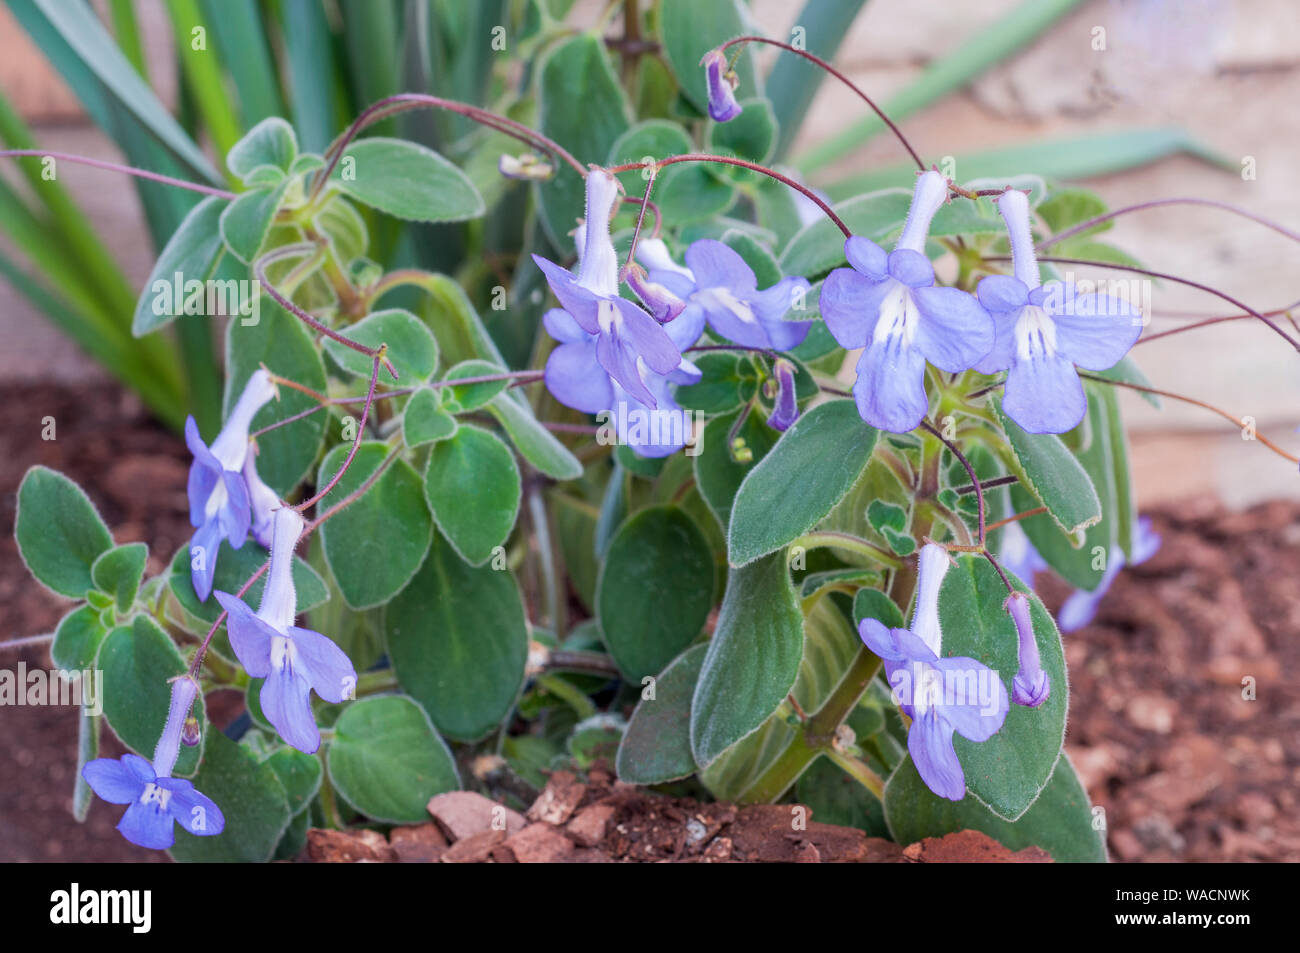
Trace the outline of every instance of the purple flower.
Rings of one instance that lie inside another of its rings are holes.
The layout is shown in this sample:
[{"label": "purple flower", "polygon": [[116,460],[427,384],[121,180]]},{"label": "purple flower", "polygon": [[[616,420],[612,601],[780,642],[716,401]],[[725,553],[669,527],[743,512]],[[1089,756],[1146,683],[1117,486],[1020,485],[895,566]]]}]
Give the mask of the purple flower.
[{"label": "purple flower", "polygon": [[948,196],[948,182],[936,171],[920,174],[904,228],[895,249],[890,253],[867,239],[855,235],[845,241],[845,254],[851,268],[834,269],[825,279],[820,298],[821,313],[834,338],[846,349],[864,348],[856,366],[857,377],[853,389],[859,413],[867,423],[898,434],[916,428],[929,408],[924,384],[926,361],[945,371],[955,373],[972,367],[992,348],[994,335],[991,317],[973,296],[956,288],[936,287],[933,267],[923,252],[931,220]]},{"label": "purple flower", "polygon": [[355,693],[356,673],[345,653],[328,638],[319,633],[292,625],[296,614],[296,596],[292,580],[293,554],[305,524],[300,514],[290,507],[282,507],[273,514],[270,566],[260,607],[256,613],[237,597],[218,590],[215,595],[228,614],[227,628],[232,648],[250,676],[265,679],[259,697],[263,713],[287,743],[309,755],[319,749],[320,737],[310,706],[310,692],[314,689],[323,700],[337,704]]},{"label": "purple flower", "polygon": [[178,823],[195,836],[219,835],[224,829],[224,815],[215,803],[193,787],[192,782],[156,773],[150,763],[140,756],[128,753],[119,760],[104,758],[89,761],[82,769],[82,777],[99,797],[109,803],[130,805],[116,827],[125,838],[136,845],[153,849],[168,849],[174,844],[174,823]]},{"label": "purple flower", "polygon": [[996,334],[992,349],[975,367],[983,374],[1008,370],[1002,407],[1021,428],[1030,433],[1065,433],[1080,424],[1086,410],[1086,397],[1075,366],[1096,371],[1108,369],[1122,359],[1140,335],[1143,323],[1139,311],[1130,303],[1101,293],[1079,293],[1074,285],[1055,280],[1041,285],[1030,226],[1028,198],[1021,191],[1009,190],[1000,196],[997,204],[1008,229],[1012,252],[1014,276],[994,275],[982,279],[977,289],[979,300],[993,316]]},{"label": "purple flower", "polygon": [[610,235],[610,222],[620,195],[617,180],[605,170],[592,167],[586,179],[586,220],[580,235],[579,272],[576,276],[549,260],[533,255],[561,306],[585,333],[594,337],[596,359],[607,375],[638,401],[653,408],[657,400],[645,381],[649,373],[667,375],[681,364],[681,352],[661,326],[642,309],[619,295],[618,260]]},{"label": "purple flower", "polygon": [[192,585],[201,602],[206,601],[211,591],[220,543],[224,538],[236,549],[242,546],[248,534],[250,519],[249,495],[242,473],[249,446],[249,426],[255,413],[276,394],[275,387],[264,368],[252,374],[224,426],[209,448],[202,440],[194,417],[188,416],[185,429],[186,442],[194,458],[188,477],[188,493],[191,523],[197,529],[190,543]]},{"label": "purple flower", "polygon": [[1013,619],[1017,631],[1019,668],[1013,680],[1011,699],[1015,704],[1033,708],[1040,706],[1050,695],[1050,679],[1041,666],[1040,656],[1032,624],[1029,600],[1023,593],[1015,592],[1008,597],[1005,607]]},{"label": "purple flower", "polygon": [[721,50],[714,49],[705,54],[700,65],[705,66],[708,95],[708,113],[715,122],[727,122],[739,115],[742,110],[734,95],[738,80],[735,73],[729,69],[726,56]]},{"label": "purple flower", "polygon": [[774,406],[767,422],[769,426],[778,431],[785,431],[795,422],[799,414],[794,376],[795,366],[783,358],[778,358],[775,362],[776,393]]},{"label": "purple flower", "polygon": [[685,252],[686,268],[675,265],[662,240],[648,239],[639,244],[640,260],[651,269],[649,278],[687,303],[683,315],[702,315],[714,331],[738,344],[750,347],[788,351],[803,343],[812,321],[785,321],[784,317],[802,298],[809,288],[808,280],[798,276],[789,276],[759,292],[755,274],[740,255],[724,243],[710,239],[697,240]]},{"label": "purple flower", "polygon": [[[1091,623],[1095,616],[1099,605],[1120,571],[1126,565],[1126,558],[1121,548],[1114,546],[1109,553],[1106,568],[1097,587],[1091,590],[1076,589],[1063,603],[1057,618],[1059,629],[1064,632],[1074,632]],[[1151,558],[1160,548],[1161,536],[1152,530],[1151,520],[1145,517],[1138,520],[1133,539],[1133,557],[1129,565],[1137,565]]]},{"label": "purple flower", "polygon": [[922,548],[919,558],[916,608],[911,629],[888,629],[876,619],[863,619],[858,630],[865,645],[883,660],[886,674],[903,711],[911,720],[907,748],[922,780],[938,796],[957,801],[965,797],[965,776],[953,744],[954,731],[974,742],[986,741],[1000,730],[1009,708],[1006,689],[997,674],[976,659],[965,657],[941,658],[942,636],[938,616],[938,591],[950,561],[942,547],[931,543]]}]

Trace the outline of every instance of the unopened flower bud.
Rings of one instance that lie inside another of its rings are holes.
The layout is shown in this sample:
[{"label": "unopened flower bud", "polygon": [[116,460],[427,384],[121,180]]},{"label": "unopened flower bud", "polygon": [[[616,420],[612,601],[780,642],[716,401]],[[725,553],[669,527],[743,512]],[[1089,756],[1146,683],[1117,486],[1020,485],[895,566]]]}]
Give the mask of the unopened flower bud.
[{"label": "unopened flower bud", "polygon": [[727,122],[739,115],[742,110],[735,96],[735,89],[738,84],[736,73],[728,68],[727,59],[722,51],[715,49],[705,54],[700,64],[705,66],[709,100],[708,109],[710,117],[717,122]]},{"label": "unopened flower bud", "polygon": [[554,175],[555,169],[553,165],[532,153],[525,153],[518,156],[503,154],[499,157],[498,170],[505,177],[518,180],[533,181],[543,181],[548,180]]},{"label": "unopened flower bud", "polygon": [[623,269],[622,276],[624,280],[660,324],[666,324],[678,316],[686,308],[686,302],[661,283],[650,280],[645,270],[635,263],[631,263]]},{"label": "unopened flower bud", "polygon": [[201,738],[201,732],[198,719],[191,715],[186,720],[182,728],[181,736],[181,740],[184,745],[191,747],[197,746],[200,742]]},{"label": "unopened flower bud", "polygon": [[774,407],[768,419],[769,426],[779,431],[785,431],[794,423],[800,413],[796,399],[796,392],[794,375],[795,369],[792,363],[778,357],[775,363],[776,390]]},{"label": "unopened flower bud", "polygon": [[1023,593],[1015,592],[1008,597],[1005,605],[1015,624],[1019,643],[1018,651],[1019,669],[1013,680],[1012,701],[1022,706],[1035,708],[1041,705],[1050,695],[1050,680],[1047,674],[1041,667],[1040,656],[1033,629],[1028,598]]}]

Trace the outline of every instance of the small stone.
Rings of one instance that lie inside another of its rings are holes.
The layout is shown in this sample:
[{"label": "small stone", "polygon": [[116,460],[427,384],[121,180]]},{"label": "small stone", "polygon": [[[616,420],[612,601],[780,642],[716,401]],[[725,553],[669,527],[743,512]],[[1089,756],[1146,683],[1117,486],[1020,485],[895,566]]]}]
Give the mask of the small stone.
[{"label": "small stone", "polygon": [[794,853],[794,863],[821,863],[820,853],[817,848],[812,842],[806,841],[802,841],[795,846]]},{"label": "small stone", "polygon": [[506,831],[489,829],[471,835],[453,844],[441,855],[442,863],[485,863],[493,851],[506,840]]},{"label": "small stone", "polygon": [[519,863],[552,863],[568,861],[574,850],[572,842],[548,824],[540,822],[531,824],[512,836],[505,842],[505,846],[511,850]]},{"label": "small stone", "polygon": [[610,823],[618,811],[613,804],[601,803],[582,809],[570,820],[565,829],[570,838],[581,847],[595,847],[604,840]]},{"label": "small stone", "polygon": [[446,839],[436,825],[431,822],[427,824],[397,827],[390,832],[389,841],[397,856],[398,861],[404,863],[427,863],[438,862],[448,845]]},{"label": "small stone", "polygon": [[545,788],[527,812],[527,819],[559,826],[568,821],[581,802],[586,792],[586,785],[577,781],[575,775],[566,771],[555,771],[551,775]]},{"label": "small stone", "polygon": [[508,836],[522,829],[526,824],[525,818],[520,814],[475,792],[453,791],[434,796],[428,803],[429,812],[450,841],[456,842],[485,831],[498,830]]},{"label": "small stone", "polygon": [[709,863],[725,862],[730,860],[733,852],[733,843],[730,838],[721,836],[713,839],[706,847],[701,856],[702,862]]},{"label": "small stone", "polygon": [[323,829],[309,829],[307,839],[307,851],[311,860],[318,863],[397,862],[398,855],[381,833],[371,830],[342,831]]}]

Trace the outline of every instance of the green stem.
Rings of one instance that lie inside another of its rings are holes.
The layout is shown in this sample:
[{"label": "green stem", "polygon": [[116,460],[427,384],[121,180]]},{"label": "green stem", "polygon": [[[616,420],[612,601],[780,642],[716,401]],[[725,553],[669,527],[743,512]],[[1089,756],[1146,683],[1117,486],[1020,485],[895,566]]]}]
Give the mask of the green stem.
[{"label": "green stem", "polygon": [[831,748],[827,750],[826,754],[828,758],[867,789],[879,799],[883,799],[883,792],[884,782],[874,771],[859,759]]},{"label": "green stem", "polygon": [[868,541],[846,533],[831,531],[820,531],[805,534],[792,541],[791,546],[801,546],[806,549],[817,548],[835,548],[850,551],[866,557],[891,569],[898,570],[904,565],[899,557]]},{"label": "green stem", "polygon": [[570,706],[581,720],[588,718],[596,714],[597,710],[593,702],[581,691],[564,679],[554,675],[546,674],[538,677],[537,683],[547,691],[558,697]]}]

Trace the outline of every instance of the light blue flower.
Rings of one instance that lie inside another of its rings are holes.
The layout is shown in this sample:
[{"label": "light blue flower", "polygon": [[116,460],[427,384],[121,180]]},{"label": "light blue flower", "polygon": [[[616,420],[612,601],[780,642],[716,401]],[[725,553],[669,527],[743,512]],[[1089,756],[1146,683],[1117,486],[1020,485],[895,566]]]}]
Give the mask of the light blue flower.
[{"label": "light blue flower", "polygon": [[92,760],[83,767],[82,776],[95,794],[108,803],[130,805],[116,827],[127,840],[139,846],[154,849],[168,849],[174,844],[174,824],[178,823],[195,836],[219,835],[224,829],[224,815],[212,800],[195,789],[191,781],[158,774],[146,759],[129,752],[117,760],[106,758]]},{"label": "light blue flower", "polygon": [[852,267],[835,269],[826,278],[820,296],[821,312],[827,326],[840,345],[848,349],[864,348],[857,364],[853,392],[860,415],[869,425],[900,434],[918,426],[928,410],[925,376],[926,361],[951,374],[967,370],[988,353],[994,341],[992,318],[972,295],[958,289],[935,286],[935,273],[924,251],[931,219],[948,197],[948,182],[939,172],[927,171],[919,176],[905,225],[894,251],[888,252],[867,238],[852,236],[845,241],[845,256]]},{"label": "light blue flower", "polygon": [[1105,370],[1119,362],[1139,338],[1143,326],[1140,311],[1129,302],[1101,293],[1080,293],[1075,285],[1053,280],[1041,285],[1033,244],[1028,199],[1023,192],[1008,189],[996,202],[1008,230],[1012,253],[1014,276],[992,275],[981,280],[976,290],[980,301],[994,318],[995,342],[987,355],[975,365],[982,374],[1007,370],[1002,409],[1028,433],[1065,433],[1080,424],[1086,410],[1086,397],[1075,366],[1095,371]]},{"label": "light blue flower", "polygon": [[1005,606],[1012,618],[1017,631],[1018,643],[1018,670],[1013,679],[1011,699],[1015,704],[1033,708],[1040,706],[1049,697],[1051,688],[1050,679],[1041,666],[1040,655],[1033,629],[1028,597],[1020,592],[1014,592],[1007,598]]},{"label": "light blue flower", "polygon": [[292,576],[294,551],[305,524],[300,514],[288,506],[275,511],[272,522],[273,535],[269,569],[260,607],[256,613],[234,595],[219,591],[214,594],[227,613],[227,630],[232,648],[250,677],[266,679],[258,696],[264,715],[289,745],[311,755],[320,747],[320,736],[309,702],[312,689],[324,700],[335,704],[355,694],[356,671],[344,652],[328,638],[318,632],[294,626],[296,599]]},{"label": "light blue flower", "polygon": [[873,618],[862,619],[858,633],[866,646],[883,660],[886,675],[903,712],[912,720],[908,734],[908,751],[921,778],[934,794],[954,801],[963,799],[966,789],[964,773],[953,744],[954,732],[976,743],[988,740],[1001,729],[1009,707],[1006,689],[998,675],[973,657],[942,657],[942,634],[938,611],[939,588],[951,561],[941,546],[928,542],[918,555],[917,599],[911,629],[889,628]]}]

